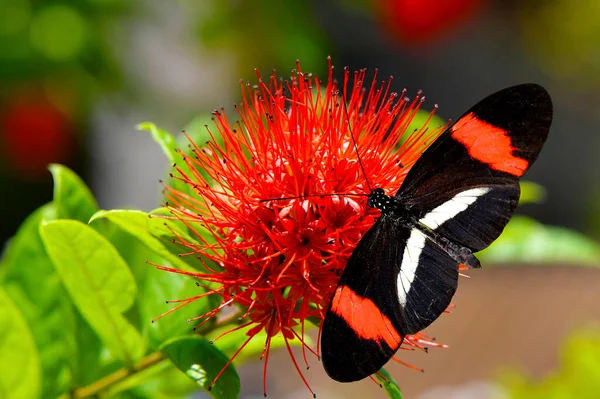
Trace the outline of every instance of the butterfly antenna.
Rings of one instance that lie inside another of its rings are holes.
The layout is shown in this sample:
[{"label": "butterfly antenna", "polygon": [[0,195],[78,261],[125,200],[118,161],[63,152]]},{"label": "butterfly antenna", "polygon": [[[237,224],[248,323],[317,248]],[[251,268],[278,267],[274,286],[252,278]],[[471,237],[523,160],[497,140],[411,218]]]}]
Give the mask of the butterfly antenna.
[{"label": "butterfly antenna", "polygon": [[[350,121],[349,114],[346,103],[346,82],[344,85],[342,102],[344,111],[348,124],[348,128],[357,157],[360,167],[365,178],[366,183],[370,193],[373,191],[370,185],[369,180],[367,175],[358,150],[358,146],[355,138],[353,134]],[[317,194],[304,196],[286,197],[267,199],[263,199],[258,202],[263,202],[283,200],[289,200],[301,198],[315,197],[336,196],[359,196],[368,197],[368,194],[357,194],[335,193],[328,194]]]},{"label": "butterfly antenna", "polygon": [[317,197],[338,196],[368,196],[367,194],[363,194],[343,193],[329,193],[327,194],[317,194],[302,196],[284,197],[268,199],[261,199],[259,202],[277,201],[284,200],[301,199],[313,197]]},{"label": "butterfly antenna", "polygon": [[345,84],[344,87],[344,94],[342,99],[343,107],[347,121],[348,125],[348,129],[350,134],[357,157],[360,167],[365,178],[366,183],[370,193],[373,191],[370,185],[369,180],[367,175],[359,153],[357,143],[353,134],[351,126],[350,121],[349,115],[346,103],[346,99]]}]

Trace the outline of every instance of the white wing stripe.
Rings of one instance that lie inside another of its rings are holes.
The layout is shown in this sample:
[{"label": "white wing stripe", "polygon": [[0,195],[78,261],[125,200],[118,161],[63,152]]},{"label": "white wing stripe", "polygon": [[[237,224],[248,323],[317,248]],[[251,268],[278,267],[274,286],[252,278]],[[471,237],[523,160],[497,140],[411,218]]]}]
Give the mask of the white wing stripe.
[{"label": "white wing stripe", "polygon": [[448,201],[438,206],[418,221],[432,229],[436,229],[445,222],[451,219],[460,213],[464,211],[479,198],[489,192],[491,188],[475,188],[461,192]]},{"label": "white wing stripe", "polygon": [[410,288],[415,277],[421,253],[425,245],[426,237],[423,233],[416,229],[412,229],[404,250],[400,272],[398,276],[397,286],[399,302],[403,307],[407,304],[407,299]]}]

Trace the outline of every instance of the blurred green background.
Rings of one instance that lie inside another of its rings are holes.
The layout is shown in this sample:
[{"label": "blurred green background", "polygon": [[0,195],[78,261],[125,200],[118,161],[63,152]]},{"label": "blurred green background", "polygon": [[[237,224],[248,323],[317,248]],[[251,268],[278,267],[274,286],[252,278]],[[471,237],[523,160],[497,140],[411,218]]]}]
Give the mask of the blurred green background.
[{"label": "blurred green background", "polygon": [[[396,91],[405,87],[413,94],[422,89],[427,97],[426,110],[439,103],[438,116],[454,119],[482,97],[509,85],[537,81],[549,90],[555,103],[554,125],[544,151],[526,178],[542,185],[547,191],[545,203],[525,206],[521,211],[545,223],[569,227],[597,239],[600,235],[600,135],[596,134],[600,119],[600,2],[593,0],[487,0],[327,0],[323,1],[121,0],[0,0],[0,191],[0,244],[6,243],[29,213],[52,198],[52,179],[46,165],[59,162],[72,168],[88,183],[102,208],[127,207],[151,210],[160,204],[160,179],[169,168],[157,145],[134,128],[137,123],[150,120],[176,133],[196,118],[206,119],[214,107],[229,107],[240,98],[238,79],[254,79],[254,67],[266,75],[274,68],[284,77],[300,58],[303,68],[325,78],[328,54],[336,67],[379,69],[382,76],[393,75]],[[463,284],[457,298],[457,311],[434,326],[431,331],[452,346],[441,355],[415,356],[411,362],[427,369],[423,375],[398,368],[399,383],[410,398],[485,397],[594,397],[600,376],[600,330],[594,329],[600,315],[600,274],[592,268],[530,267],[485,270]],[[309,377],[320,397],[357,397],[380,394],[370,382],[340,388],[312,369]],[[273,397],[306,397],[306,392],[283,354],[280,359],[283,376],[273,379]],[[261,366],[258,362],[241,369],[243,396],[261,395]]]}]

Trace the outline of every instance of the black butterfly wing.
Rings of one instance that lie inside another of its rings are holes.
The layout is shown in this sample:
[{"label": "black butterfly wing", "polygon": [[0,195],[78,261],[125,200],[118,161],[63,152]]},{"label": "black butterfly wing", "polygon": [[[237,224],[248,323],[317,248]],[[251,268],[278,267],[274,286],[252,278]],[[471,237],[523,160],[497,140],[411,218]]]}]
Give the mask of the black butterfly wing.
[{"label": "black butterfly wing", "polygon": [[407,334],[414,334],[426,328],[442,314],[449,306],[457,288],[458,282],[458,263],[443,249],[418,229],[412,228],[404,249],[398,280],[398,295],[407,327]]},{"label": "black butterfly wing", "polygon": [[458,263],[436,237],[443,237],[451,242],[475,251],[485,248],[500,234],[514,211],[520,194],[518,181],[536,159],[547,136],[552,117],[552,104],[548,93],[539,85],[527,84],[505,89],[482,100],[445,131],[423,154],[411,169],[396,195],[421,226],[410,226],[385,214],[360,241],[348,262],[323,322],[321,345],[324,368],[333,379],[343,382],[360,380],[377,371],[393,356],[406,335],[415,333],[427,327],[447,308],[456,289],[458,276]]},{"label": "black butterfly wing", "polygon": [[487,97],[474,106],[445,131],[422,155],[410,170],[396,196],[422,223],[456,243],[476,251],[486,247],[499,236],[516,208],[520,193],[518,181],[536,159],[548,134],[552,118],[552,102],[545,89],[536,84],[524,84],[502,90]]},{"label": "black butterfly wing", "polygon": [[330,377],[341,382],[357,381],[375,373],[391,359],[407,334],[416,332],[426,327],[446,309],[456,289],[458,275],[456,262],[418,230],[405,227],[389,216],[383,215],[360,241],[349,260],[338,285],[322,326],[321,353],[324,368]]},{"label": "black butterfly wing", "polygon": [[394,354],[401,344],[407,329],[397,294],[397,279],[399,271],[398,259],[402,258],[402,250],[408,237],[408,230],[396,227],[393,220],[382,216],[362,238],[353,252],[343,272],[322,325],[321,340],[321,358],[326,372],[333,379],[342,382],[349,382],[362,379],[378,371]]}]

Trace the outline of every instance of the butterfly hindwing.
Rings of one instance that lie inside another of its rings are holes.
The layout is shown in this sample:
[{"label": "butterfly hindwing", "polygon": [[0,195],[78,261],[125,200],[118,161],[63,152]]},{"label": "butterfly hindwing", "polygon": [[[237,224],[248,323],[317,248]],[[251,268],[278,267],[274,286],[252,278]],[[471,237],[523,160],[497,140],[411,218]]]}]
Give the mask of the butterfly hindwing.
[{"label": "butterfly hindwing", "polygon": [[458,276],[457,262],[420,231],[399,226],[395,220],[387,215],[382,215],[381,219],[363,237],[349,260],[338,285],[322,326],[322,359],[325,370],[335,380],[345,382],[360,380],[379,370],[391,359],[406,335],[420,331],[436,319],[447,308],[456,289]]},{"label": "butterfly hindwing", "polygon": [[518,181],[536,159],[547,136],[552,118],[552,104],[548,93],[540,86],[533,84],[524,84],[502,90],[482,100],[461,117],[435,140],[412,167],[396,195],[404,205],[422,221],[435,218],[430,213],[435,211],[439,215],[441,210],[447,211],[443,226],[427,225],[451,240],[475,251],[483,249],[499,236],[516,207],[519,196]]},{"label": "butterfly hindwing", "polygon": [[399,269],[397,259],[401,259],[409,230],[392,227],[392,219],[380,218],[362,238],[353,252],[340,279],[322,326],[321,355],[324,368],[330,377],[341,382],[355,381],[366,377],[378,371],[396,352],[406,334],[406,326],[398,299],[396,283]]},{"label": "butterfly hindwing", "polygon": [[457,288],[458,280],[458,263],[442,248],[418,229],[412,228],[404,251],[398,278],[398,292],[400,305],[402,306],[408,334],[414,334],[426,328],[442,314],[448,307]]}]

